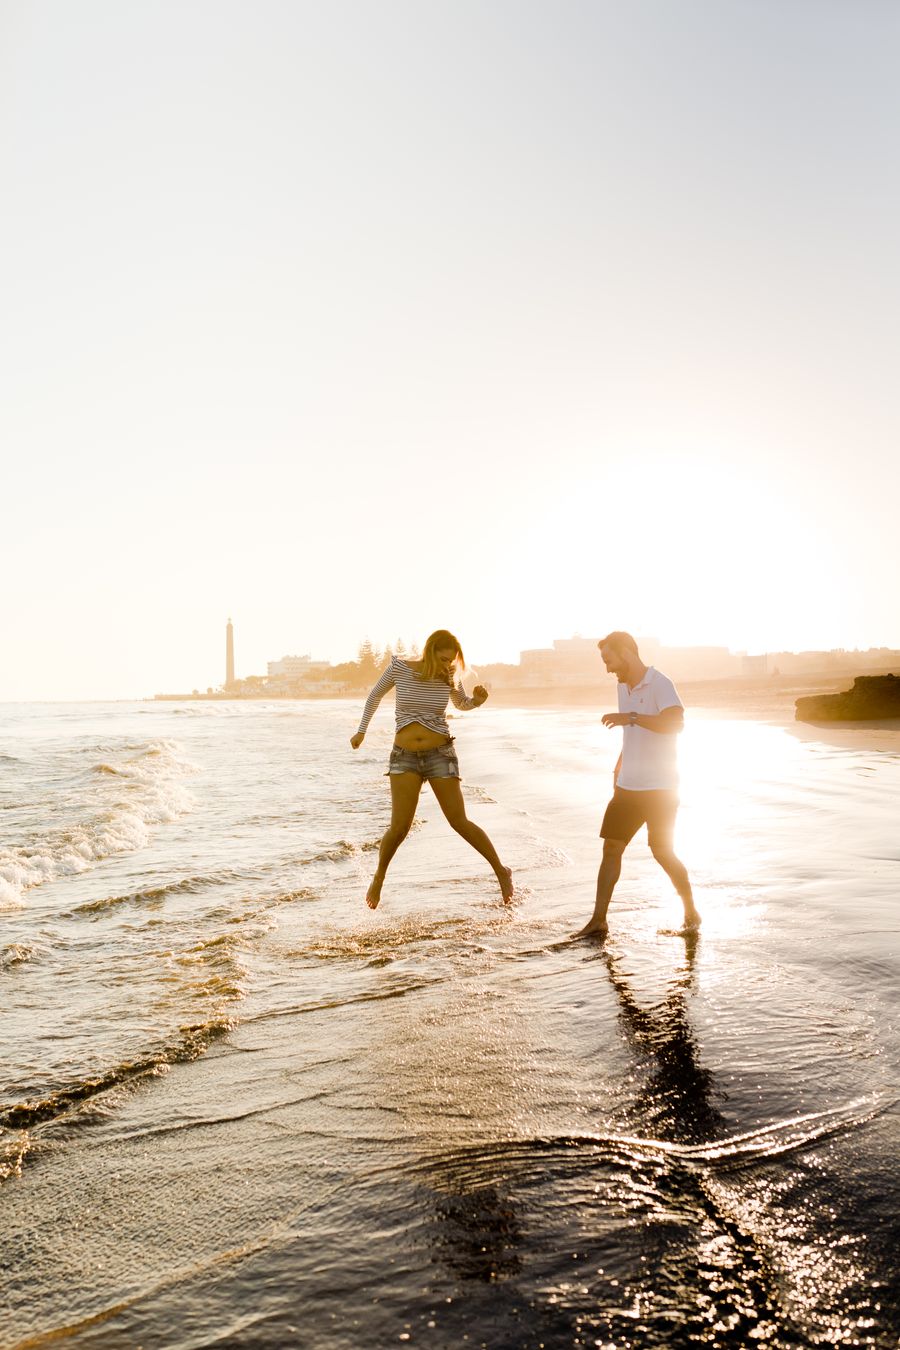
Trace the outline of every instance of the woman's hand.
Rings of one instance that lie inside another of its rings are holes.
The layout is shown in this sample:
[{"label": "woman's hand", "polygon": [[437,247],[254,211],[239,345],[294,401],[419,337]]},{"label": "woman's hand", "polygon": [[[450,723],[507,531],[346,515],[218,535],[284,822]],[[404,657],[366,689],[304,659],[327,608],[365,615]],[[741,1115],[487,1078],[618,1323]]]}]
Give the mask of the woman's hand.
[{"label": "woman's hand", "polygon": [[488,699],[488,690],[483,685],[477,685],[473,690],[473,699],[475,700],[476,706],[480,706]]},{"label": "woman's hand", "polygon": [[354,750],[358,749],[362,744],[364,740],[364,733],[357,732],[350,739],[350,744]]}]

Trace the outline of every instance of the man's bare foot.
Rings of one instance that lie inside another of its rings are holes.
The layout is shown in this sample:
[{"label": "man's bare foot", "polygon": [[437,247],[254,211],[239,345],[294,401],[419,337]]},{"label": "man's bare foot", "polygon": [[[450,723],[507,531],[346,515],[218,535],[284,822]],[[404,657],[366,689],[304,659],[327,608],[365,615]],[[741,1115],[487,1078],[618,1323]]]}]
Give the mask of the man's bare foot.
[{"label": "man's bare foot", "polygon": [[504,905],[509,903],[514,893],[514,884],[511,869],[503,867],[498,875],[498,879],[500,886]]},{"label": "man's bare foot", "polygon": [[592,920],[583,928],[572,935],[573,938],[588,937],[593,937],[602,941],[608,936],[608,926],[604,921],[596,922]]},{"label": "man's bare foot", "polygon": [[381,890],[383,883],[383,879],[379,879],[376,875],[372,881],[365,897],[367,906],[372,910],[377,909],[381,896]]},{"label": "man's bare foot", "polygon": [[680,927],[676,928],[658,930],[661,935],[684,937],[697,937],[700,931],[702,919],[696,910],[685,916],[685,921]]}]

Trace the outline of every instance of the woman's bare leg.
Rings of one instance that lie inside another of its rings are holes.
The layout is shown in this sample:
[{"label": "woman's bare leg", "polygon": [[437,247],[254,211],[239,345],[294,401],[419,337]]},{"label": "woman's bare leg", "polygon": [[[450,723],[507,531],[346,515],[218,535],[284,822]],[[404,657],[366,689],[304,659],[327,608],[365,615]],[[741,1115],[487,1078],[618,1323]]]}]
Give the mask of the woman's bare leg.
[{"label": "woman's bare leg", "polygon": [[415,772],[389,775],[392,806],[391,822],[380,843],[378,865],[366,895],[366,902],[370,909],[377,909],[381,896],[381,891],[388,867],[395,853],[408,834],[413,822],[422,783],[421,777]]},{"label": "woman's bare leg", "polygon": [[447,777],[430,779],[430,784],[446,818],[456,832],[462,837],[486,859],[494,871],[498,881],[504,903],[508,903],[514,892],[511,870],[502,864],[486,832],[467,817],[459,779]]}]

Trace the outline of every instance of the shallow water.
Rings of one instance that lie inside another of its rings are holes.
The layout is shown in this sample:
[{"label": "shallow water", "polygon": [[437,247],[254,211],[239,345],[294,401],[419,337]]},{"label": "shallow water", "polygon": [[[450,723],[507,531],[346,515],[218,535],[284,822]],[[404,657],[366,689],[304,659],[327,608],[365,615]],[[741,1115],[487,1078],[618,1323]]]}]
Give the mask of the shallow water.
[{"label": "shallow water", "polygon": [[385,709],[355,756],[347,744],[358,710],[350,703],[73,705],[0,708],[0,991],[0,1165],[2,1169],[1,1344],[42,1345],[51,1336],[87,1346],[486,1346],[897,1345],[900,1299],[897,1274],[898,922],[900,757],[800,742],[778,726],[691,716],[681,746],[683,777],[678,849],[690,868],[705,926],[696,943],[668,934],[680,907],[641,839],[628,850],[605,948],[567,938],[589,916],[601,818],[619,742],[591,713],[481,709],[454,722],[470,812],[491,834],[520,883],[518,903],[504,911],[488,868],[445,824],[428,789],[373,916],[361,900],[389,803],[384,767],[391,736]]}]

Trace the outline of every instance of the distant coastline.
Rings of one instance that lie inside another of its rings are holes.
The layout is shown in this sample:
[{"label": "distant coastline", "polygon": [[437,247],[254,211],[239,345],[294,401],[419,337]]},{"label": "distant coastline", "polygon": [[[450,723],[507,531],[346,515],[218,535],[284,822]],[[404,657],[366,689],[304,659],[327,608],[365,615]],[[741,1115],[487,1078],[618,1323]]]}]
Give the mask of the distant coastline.
[{"label": "distant coastline", "polygon": [[[700,699],[721,702],[720,689],[733,698],[737,690],[748,686],[766,690],[766,696],[792,689],[795,695],[829,693],[837,680],[858,676],[880,676],[900,668],[900,650],[886,647],[749,653],[716,646],[671,646],[644,635],[638,639],[643,660],[665,672],[680,687],[700,690]],[[225,629],[225,683],[181,693],[161,693],[154,696],[158,701],[272,699],[326,700],[365,697],[394,657],[415,661],[420,655],[416,642],[408,647],[402,638],[381,650],[367,638],[360,643],[356,659],[335,664],[306,655],[288,655],[267,663],[267,673],[235,677],[234,626],[230,617]],[[562,706],[592,703],[602,688],[609,686],[598,657],[598,638],[578,636],[554,639],[552,646],[521,650],[518,663],[480,662],[471,675],[508,706]]]},{"label": "distant coastline", "polygon": [[[846,675],[831,671],[801,676],[782,675],[677,681],[677,686],[687,707],[728,713],[732,715],[763,720],[793,719],[796,699],[805,695],[836,693],[846,685]],[[496,707],[550,708],[591,706],[606,707],[615,702],[615,682],[605,679],[594,684],[488,685],[490,698]],[[271,690],[228,692],[222,690],[176,694],[157,694],[147,701],[176,702],[319,701],[326,700],[359,701],[369,692],[367,687],[290,693]]]},{"label": "distant coastline", "polygon": [[[823,742],[845,750],[864,750],[900,754],[900,718],[812,725],[796,721],[795,710],[796,700],[810,694],[839,693],[846,684],[846,676],[830,673],[802,679],[786,676],[690,681],[679,681],[677,687],[687,709],[705,717],[750,720],[776,725],[800,740]],[[595,708],[599,713],[616,705],[615,685],[611,680],[593,685],[500,687],[491,689],[488,706],[506,709],[550,710]],[[353,690],[323,694],[254,694],[230,695],[223,693],[156,696],[159,701],[247,702],[251,701],[314,702],[337,700],[360,704],[368,690]]]}]

